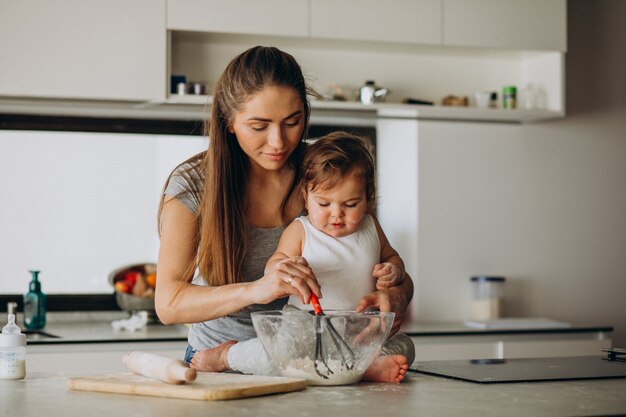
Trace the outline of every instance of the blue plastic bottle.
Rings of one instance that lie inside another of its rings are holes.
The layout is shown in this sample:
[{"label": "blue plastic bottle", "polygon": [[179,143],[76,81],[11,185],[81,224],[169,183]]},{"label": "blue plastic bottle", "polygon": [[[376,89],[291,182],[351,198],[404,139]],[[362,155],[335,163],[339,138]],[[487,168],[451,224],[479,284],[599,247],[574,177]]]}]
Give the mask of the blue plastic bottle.
[{"label": "blue plastic bottle", "polygon": [[31,270],[33,271],[28,271],[33,275],[29,287],[29,291],[24,296],[24,322],[27,329],[34,330],[38,330],[44,328],[46,324],[46,295],[41,290],[41,285],[37,278],[40,271]]}]

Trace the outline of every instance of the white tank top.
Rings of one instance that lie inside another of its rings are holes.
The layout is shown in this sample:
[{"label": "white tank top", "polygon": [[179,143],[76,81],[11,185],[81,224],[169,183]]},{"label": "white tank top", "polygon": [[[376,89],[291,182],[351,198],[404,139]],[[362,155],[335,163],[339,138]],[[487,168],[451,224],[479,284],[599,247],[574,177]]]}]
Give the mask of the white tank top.
[{"label": "white tank top", "polygon": [[[314,227],[310,222],[308,217],[304,216],[295,219],[303,224],[305,235],[305,241],[302,255],[308,262],[321,286],[323,297],[320,302],[323,309],[332,310],[354,310],[358,301],[364,296],[375,290],[375,279],[372,274],[374,265],[380,262],[380,243],[373,218],[368,214],[364,219],[360,228],[355,232],[347,236],[336,238],[328,235]],[[290,296],[289,303],[301,309],[312,310],[312,305],[303,305],[298,298]]]}]

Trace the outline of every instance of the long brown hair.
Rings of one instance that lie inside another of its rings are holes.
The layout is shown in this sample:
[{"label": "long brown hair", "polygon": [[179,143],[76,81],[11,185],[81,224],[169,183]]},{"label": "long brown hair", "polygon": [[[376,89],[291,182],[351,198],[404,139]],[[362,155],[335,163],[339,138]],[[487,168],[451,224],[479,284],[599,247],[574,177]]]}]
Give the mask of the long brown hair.
[{"label": "long brown hair", "polygon": [[242,274],[243,260],[247,250],[247,224],[246,217],[247,201],[245,193],[249,169],[248,157],[241,148],[234,133],[228,131],[235,115],[252,96],[268,86],[287,87],[296,91],[303,103],[304,113],[303,133],[298,146],[290,156],[287,163],[295,172],[293,181],[281,204],[282,222],[287,223],[286,205],[289,198],[295,190],[299,179],[299,171],[303,156],[310,112],[307,95],[319,95],[307,87],[301,68],[291,55],[273,47],[256,46],[245,51],[230,62],[215,86],[210,121],[205,122],[204,132],[209,138],[209,145],[200,167],[204,172],[204,185],[198,217],[197,257],[186,273],[186,278],[192,274],[195,268],[199,267],[200,273],[209,284],[215,286],[243,281]]}]

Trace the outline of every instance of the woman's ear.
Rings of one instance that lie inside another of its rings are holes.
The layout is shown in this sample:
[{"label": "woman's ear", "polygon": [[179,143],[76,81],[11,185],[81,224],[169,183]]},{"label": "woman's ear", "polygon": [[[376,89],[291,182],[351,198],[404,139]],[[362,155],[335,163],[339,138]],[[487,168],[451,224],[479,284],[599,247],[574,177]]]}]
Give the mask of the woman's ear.
[{"label": "woman's ear", "polygon": [[230,134],[234,134],[235,132],[233,127],[232,124],[229,124],[227,129]]}]

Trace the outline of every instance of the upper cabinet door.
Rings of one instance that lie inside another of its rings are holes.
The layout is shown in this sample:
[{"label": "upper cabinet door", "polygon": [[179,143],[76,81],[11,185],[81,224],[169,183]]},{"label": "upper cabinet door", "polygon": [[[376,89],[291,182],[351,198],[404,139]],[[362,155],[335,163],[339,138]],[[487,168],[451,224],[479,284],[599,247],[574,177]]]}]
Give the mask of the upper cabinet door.
[{"label": "upper cabinet door", "polygon": [[181,30],[230,33],[251,34],[306,37],[309,33],[308,14],[308,0],[167,0],[167,28],[171,30]]},{"label": "upper cabinet door", "polygon": [[441,44],[442,40],[442,0],[388,0],[384,1],[376,0],[311,0],[311,36],[321,38],[408,43]]},{"label": "upper cabinet door", "polygon": [[164,85],[166,77],[166,55],[165,0],[48,0],[44,1],[28,0],[0,0],[0,95],[11,96],[136,100],[157,99],[164,97]]},{"label": "upper cabinet door", "polygon": [[449,45],[491,47],[503,48],[566,51],[567,47],[566,32],[566,0],[444,0],[444,44]]}]

